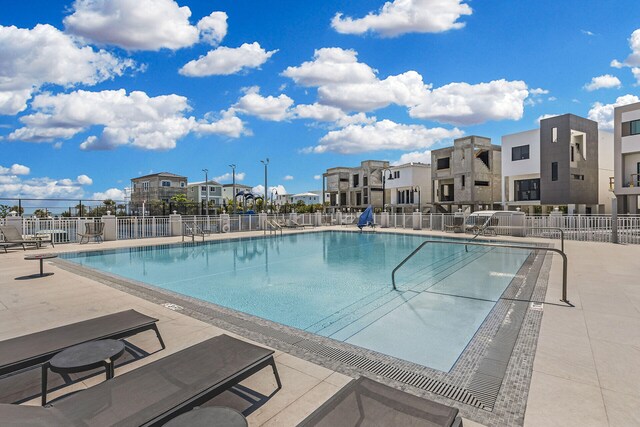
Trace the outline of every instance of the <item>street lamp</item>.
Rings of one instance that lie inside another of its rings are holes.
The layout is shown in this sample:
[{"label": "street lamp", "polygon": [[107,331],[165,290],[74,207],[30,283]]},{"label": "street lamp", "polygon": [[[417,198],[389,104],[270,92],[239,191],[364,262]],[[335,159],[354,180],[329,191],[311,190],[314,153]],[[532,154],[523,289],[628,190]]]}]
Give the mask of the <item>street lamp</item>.
[{"label": "street lamp", "polygon": [[236,202],[235,180],[235,173],[236,165],[232,164],[228,166],[232,168],[232,180],[233,178],[232,185],[232,213],[235,214],[236,212],[235,204]]},{"label": "street lamp", "polygon": [[[386,201],[386,172],[390,172],[390,169],[386,168],[383,168],[382,170],[383,198],[382,209],[383,213],[385,211]],[[391,180],[391,176],[390,174],[390,178]]]},{"label": "street lamp", "polygon": [[264,194],[264,201],[265,205],[267,201],[268,200],[267,189],[267,173],[269,162],[269,158],[264,159],[266,160],[261,160],[261,164],[262,162],[264,165],[265,170],[264,174],[265,174]]},{"label": "street lamp", "polygon": [[420,208],[421,200],[420,201],[421,195],[421,190],[419,186],[414,186],[413,189],[414,194],[416,191],[418,194],[418,212],[420,212]]},{"label": "street lamp", "polygon": [[206,200],[205,213],[207,217],[209,214],[209,194],[208,175],[208,169],[204,168],[206,169],[201,170],[205,173],[205,178],[206,196]]}]

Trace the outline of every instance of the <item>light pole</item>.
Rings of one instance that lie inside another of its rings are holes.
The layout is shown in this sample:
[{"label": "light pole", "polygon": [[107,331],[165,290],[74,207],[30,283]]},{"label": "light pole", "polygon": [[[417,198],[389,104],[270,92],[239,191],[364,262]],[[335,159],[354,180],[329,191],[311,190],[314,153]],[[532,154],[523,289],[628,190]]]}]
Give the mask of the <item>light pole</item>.
[{"label": "light pole", "polygon": [[268,199],[267,190],[268,192],[267,181],[267,175],[269,162],[269,158],[264,159],[266,160],[261,160],[261,164],[262,162],[264,165],[265,172],[264,173],[265,177],[264,192],[264,202],[266,205],[266,203]]},{"label": "light pole", "polygon": [[420,208],[421,202],[420,197],[421,199],[421,190],[419,186],[414,186],[413,189],[414,193],[417,192],[418,194],[418,212],[420,212]]},{"label": "light pole", "polygon": [[207,170],[206,168],[202,170],[205,174],[206,197],[206,200],[205,213],[207,217],[209,214],[209,194],[208,175],[208,168]]},{"label": "light pole", "polygon": [[232,164],[228,166],[232,168],[232,213],[235,214],[236,212],[235,204],[236,202],[235,180],[235,173],[236,165]]}]

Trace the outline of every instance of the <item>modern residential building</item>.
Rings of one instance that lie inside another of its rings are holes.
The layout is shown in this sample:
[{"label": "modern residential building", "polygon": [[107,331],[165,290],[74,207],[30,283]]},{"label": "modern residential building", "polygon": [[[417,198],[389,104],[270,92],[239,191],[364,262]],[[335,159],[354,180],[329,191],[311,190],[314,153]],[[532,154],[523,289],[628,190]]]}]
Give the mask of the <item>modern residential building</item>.
[{"label": "modern residential building", "polygon": [[222,206],[223,204],[222,185],[215,181],[210,180],[206,183],[204,182],[199,182],[189,183],[187,186],[187,199],[200,203],[205,202],[208,198],[210,206]]},{"label": "modern residential building", "polygon": [[599,131],[597,122],[571,114],[566,114],[541,120],[539,129],[502,136],[502,198],[505,209],[515,210],[519,208],[530,213],[546,213],[559,206],[566,206],[569,213],[609,213],[611,208],[611,194],[609,186],[609,178],[613,172],[613,135],[608,132]]},{"label": "modern residential building", "polygon": [[640,102],[614,108],[614,190],[617,200],[617,213],[640,214],[638,199],[640,195]]},{"label": "modern residential building", "polygon": [[[223,184],[221,189],[222,193],[223,205],[229,203],[229,201],[233,199],[233,184]],[[236,194],[242,191],[244,192],[251,191],[253,187],[242,184],[235,183],[235,190]]]},{"label": "modern residential building", "polygon": [[431,208],[432,196],[431,171],[431,165],[422,163],[414,162],[390,167],[384,171],[385,183],[385,203],[391,212],[411,212],[417,209],[424,211]]},{"label": "modern residential building", "polygon": [[328,169],[323,175],[323,199],[327,200],[328,193],[328,201],[327,212],[333,212],[341,209],[354,210],[362,210],[371,205],[376,208],[382,208],[383,201],[382,170],[389,168],[389,161],[366,160],[358,167],[338,167]]},{"label": "modern residential building", "polygon": [[493,209],[498,208],[501,200],[501,146],[492,144],[490,138],[478,136],[468,136],[454,140],[454,146],[432,151],[431,175],[432,179],[432,202],[436,210],[442,212],[453,212],[458,209],[474,211],[480,209]]},{"label": "modern residential building", "polygon": [[187,178],[182,176],[167,172],[162,172],[131,179],[131,196],[130,209],[134,212],[140,211],[144,204],[155,202],[162,202],[169,203],[172,196],[181,194],[186,196],[187,192]]},{"label": "modern residential building", "polygon": [[312,205],[321,204],[321,194],[323,193],[318,194],[310,192],[300,193],[291,195],[291,203],[296,204],[301,200],[306,206]]}]

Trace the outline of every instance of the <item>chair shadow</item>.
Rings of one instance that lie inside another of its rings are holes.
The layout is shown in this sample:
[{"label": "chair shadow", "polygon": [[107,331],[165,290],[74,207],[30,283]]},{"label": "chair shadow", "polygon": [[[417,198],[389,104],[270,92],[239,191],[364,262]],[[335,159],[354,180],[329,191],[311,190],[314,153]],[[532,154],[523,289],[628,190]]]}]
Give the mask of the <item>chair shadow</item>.
[{"label": "chair shadow", "polygon": [[43,273],[43,275],[37,274],[39,273],[29,275],[16,277],[14,280],[21,280],[19,281],[25,280],[29,280],[42,278],[54,275],[54,273],[52,272],[45,272],[47,273]]}]

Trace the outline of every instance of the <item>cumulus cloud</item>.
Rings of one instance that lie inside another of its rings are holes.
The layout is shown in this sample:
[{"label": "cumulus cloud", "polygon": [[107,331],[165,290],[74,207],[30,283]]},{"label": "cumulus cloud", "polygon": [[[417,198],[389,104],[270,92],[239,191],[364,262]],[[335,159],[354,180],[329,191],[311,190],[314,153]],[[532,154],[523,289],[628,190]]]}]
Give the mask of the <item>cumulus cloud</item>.
[{"label": "cumulus cloud", "polygon": [[[92,41],[98,44],[118,46],[127,50],[158,50],[165,48],[173,50],[190,46],[198,42],[200,32],[198,27],[190,24],[191,11],[187,6],[180,7],[174,0],[76,0],[72,7],[72,14],[63,19],[66,31]],[[213,25],[210,19],[206,19],[201,27],[206,37],[211,35]]]},{"label": "cumulus cloud", "polygon": [[609,74],[598,76],[592,78],[590,83],[587,84],[583,87],[588,91],[594,91],[599,89],[610,88],[619,88],[621,85],[621,81],[616,77]]},{"label": "cumulus cloud", "polygon": [[201,41],[202,41],[214,46],[220,43],[227,33],[228,27],[227,21],[228,17],[225,12],[213,12],[208,16],[203,18],[196,24],[199,32]]},{"label": "cumulus cloud", "polygon": [[472,8],[462,0],[395,0],[385,3],[378,12],[370,12],[362,18],[343,17],[342,13],[336,14],[331,22],[332,27],[339,33],[348,34],[363,34],[369,32],[374,32],[386,37],[392,37],[407,33],[438,33],[464,27],[464,23],[457,21],[463,16],[472,14]]},{"label": "cumulus cloud", "polygon": [[291,116],[289,109],[294,103],[293,99],[282,93],[278,97],[270,96],[264,97],[259,94],[259,87],[255,86],[247,89],[245,95],[240,98],[236,104],[234,104],[233,109],[242,113],[258,117],[264,120],[275,121],[282,121],[287,119]]},{"label": "cumulus cloud", "polygon": [[[212,178],[213,180],[221,183],[230,182],[234,179],[232,173],[229,172],[222,175],[215,177]],[[246,176],[246,173],[242,172],[236,172],[235,176],[236,182],[239,182],[244,180]]]},{"label": "cumulus cloud", "polygon": [[108,199],[116,201],[124,201],[126,197],[125,191],[115,188],[111,188],[101,192],[94,192],[90,199],[97,200],[106,200]]},{"label": "cumulus cloud", "polygon": [[294,177],[291,175],[287,175],[282,179],[285,181],[289,181],[294,180]]},{"label": "cumulus cloud", "polygon": [[83,185],[91,185],[93,184],[93,180],[88,176],[84,174],[78,176],[77,179],[78,184]]},{"label": "cumulus cloud", "polygon": [[259,43],[255,42],[250,44],[246,42],[237,48],[222,47],[209,51],[205,56],[200,56],[197,60],[193,60],[184,65],[179,71],[180,74],[192,77],[201,77],[215,75],[228,75],[237,73],[244,69],[254,68],[258,68],[268,60],[278,50],[267,51],[261,47]]},{"label": "cumulus cloud", "polygon": [[13,164],[12,166],[8,167],[4,167],[0,165],[0,175],[28,175],[30,172],[30,168],[26,166],[18,164]]},{"label": "cumulus cloud", "polygon": [[413,125],[399,124],[386,119],[369,125],[350,125],[342,129],[330,132],[321,138],[317,146],[306,148],[305,152],[317,153],[334,152],[345,154],[349,154],[387,150],[412,150],[429,147],[434,144],[443,140],[455,138],[462,136],[463,132],[456,128],[450,130],[442,128],[427,128],[421,125]]},{"label": "cumulus cloud", "polygon": [[416,163],[431,164],[431,150],[426,150],[424,151],[416,151],[403,154],[401,156],[398,160],[391,162],[391,166],[396,166],[405,164],[410,163]]},{"label": "cumulus cloud", "polygon": [[[303,86],[318,88],[318,96],[320,105],[334,107],[344,111],[372,111],[393,104],[407,107],[412,117],[464,125],[481,123],[489,120],[520,119],[523,114],[525,101],[530,94],[526,84],[521,81],[509,81],[502,79],[480,84],[453,83],[434,89],[431,84],[424,83],[421,75],[415,71],[409,71],[379,79],[375,70],[366,64],[358,62],[356,51],[338,48],[324,48],[315,51],[313,60],[296,67],[290,66],[282,74]],[[317,106],[315,111],[306,114],[340,115],[336,112],[326,109],[322,113]],[[539,88],[531,90],[531,96],[540,96],[549,92]]]},{"label": "cumulus cloud", "polygon": [[522,118],[524,111],[524,102],[528,95],[527,85],[522,81],[507,81],[503,79],[485,83],[472,85],[467,83],[452,83],[441,87],[429,92],[419,104],[409,109],[410,117],[435,120],[440,122],[461,125],[479,124],[491,120],[502,120],[506,119],[517,120]]},{"label": "cumulus cloud", "polygon": [[[275,186],[270,186],[269,185],[267,194],[269,198],[271,194],[275,189],[279,195],[288,194],[284,186],[282,185],[277,185]],[[258,185],[254,187],[253,186],[252,191],[253,193],[259,195],[264,195],[264,185]]]},{"label": "cumulus cloud", "polygon": [[322,179],[322,175],[315,175],[313,176],[314,180],[318,180]]},{"label": "cumulus cloud", "polygon": [[633,74],[639,84],[640,84],[640,29],[636,29],[631,35],[629,39],[629,45],[631,52],[627,58],[623,62],[616,59],[612,60],[610,65],[615,68],[630,67]]},{"label": "cumulus cloud", "polygon": [[58,138],[67,139],[96,126],[102,127],[102,133],[98,135],[90,135],[80,144],[80,148],[86,150],[107,150],[126,145],[148,150],[166,150],[174,148],[177,141],[191,132],[204,133],[216,133],[228,136],[236,136],[242,133],[238,131],[239,122],[233,119],[233,112],[224,112],[219,122],[196,121],[194,117],[188,117],[184,114],[190,109],[185,97],[173,94],[154,97],[150,97],[144,92],[134,91],[127,95],[125,89],[111,91],[92,92],[79,90],[66,94],[43,94],[36,97],[32,103],[35,113],[19,118],[25,126],[12,132],[6,139],[30,142],[51,142]]},{"label": "cumulus cloud", "polygon": [[0,174],[0,197],[23,198],[32,198],[36,199],[47,198],[79,198],[84,197],[84,192],[82,186],[78,181],[67,178],[61,179],[54,179],[47,177],[37,177],[26,179],[16,174]]},{"label": "cumulus cloud", "polygon": [[45,84],[53,84],[66,87],[72,87],[79,84],[93,85],[123,74],[126,69],[134,67],[134,62],[128,59],[120,59],[103,50],[96,50],[88,46],[82,46],[74,39],[49,25],[38,24],[32,29],[23,29],[12,26],[8,27],[0,26],[0,57],[3,61],[0,65],[0,114],[12,115],[24,110],[33,93]]},{"label": "cumulus cloud", "polygon": [[218,134],[233,138],[237,138],[243,135],[251,135],[251,131],[245,128],[245,123],[238,117],[233,109],[223,110],[219,115],[214,115],[210,113],[206,114],[204,120],[199,121],[195,129],[200,134]]},{"label": "cumulus cloud", "polygon": [[588,118],[599,123],[600,128],[606,130],[612,130],[614,126],[614,108],[620,106],[638,102],[640,102],[640,98],[635,95],[628,94],[623,96],[618,97],[614,103],[609,104],[605,104],[598,102],[594,103],[588,113]]},{"label": "cumulus cloud", "polygon": [[363,113],[360,113],[349,115],[339,108],[327,105],[323,105],[318,103],[312,104],[301,104],[294,107],[291,111],[294,118],[301,119],[310,119],[319,122],[332,122],[339,127],[344,127],[353,124],[361,124],[372,123],[376,121],[376,117],[370,117]]}]

